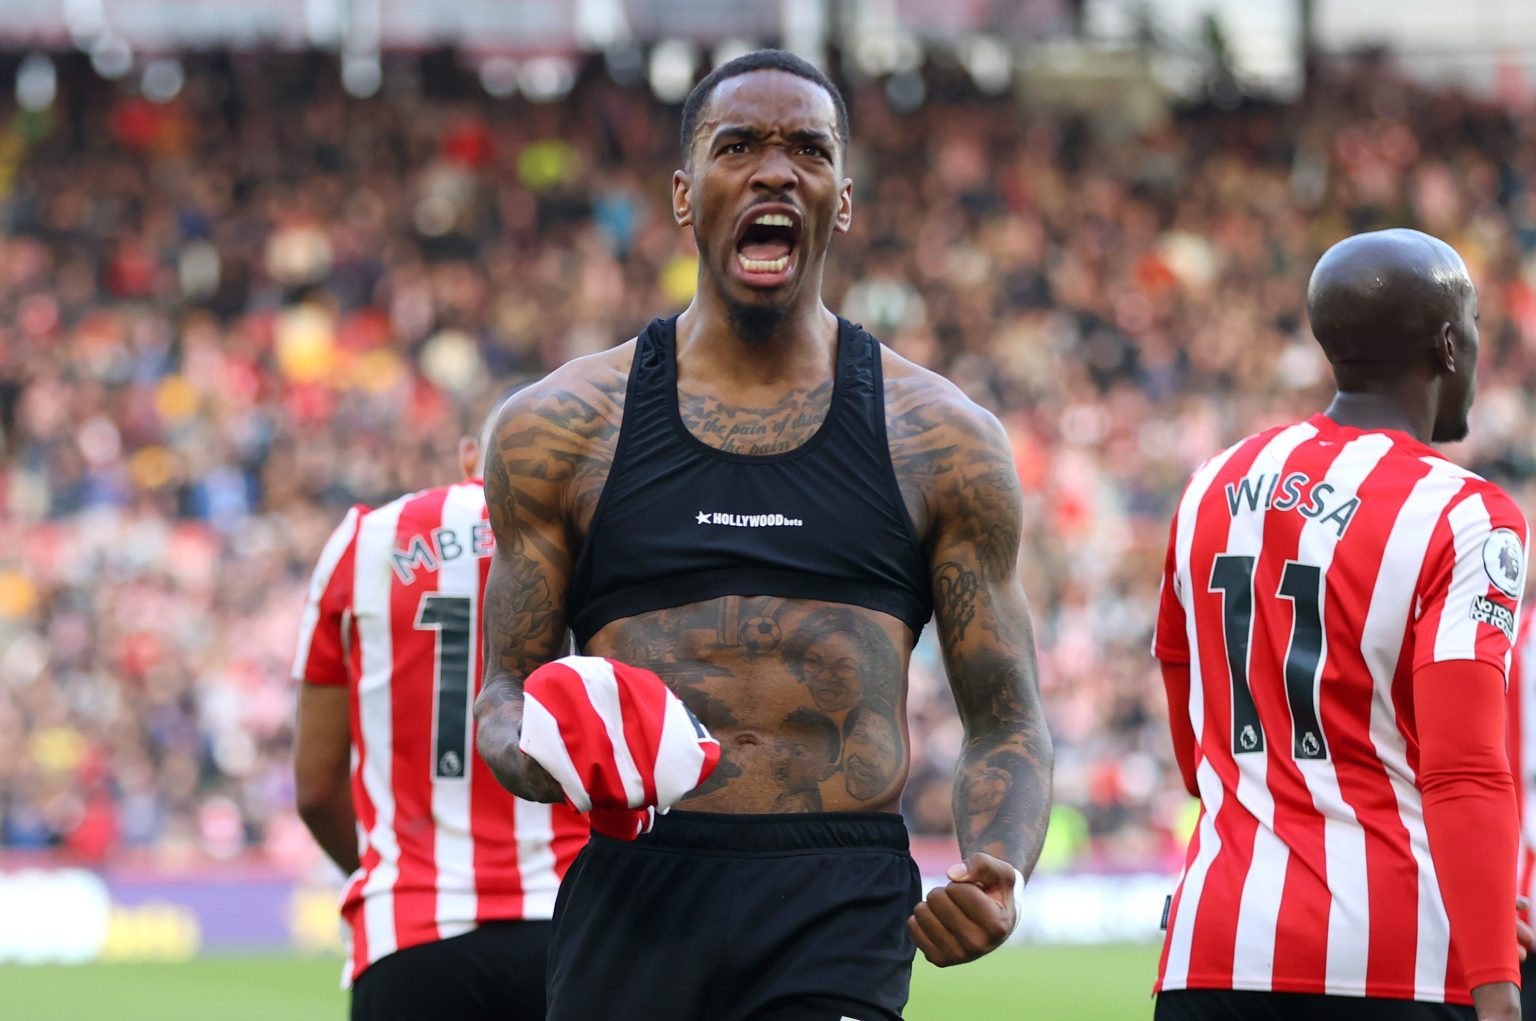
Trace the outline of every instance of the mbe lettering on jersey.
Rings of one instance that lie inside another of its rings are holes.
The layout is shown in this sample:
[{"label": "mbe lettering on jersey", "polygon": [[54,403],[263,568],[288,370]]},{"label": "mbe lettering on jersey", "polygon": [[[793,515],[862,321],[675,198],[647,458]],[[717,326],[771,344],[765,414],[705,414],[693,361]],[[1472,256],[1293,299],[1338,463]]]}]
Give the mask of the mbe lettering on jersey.
[{"label": "mbe lettering on jersey", "polygon": [[1260,510],[1294,511],[1305,517],[1334,527],[1339,538],[1343,537],[1361,502],[1358,497],[1340,498],[1335,495],[1335,487],[1326,482],[1315,482],[1304,472],[1292,472],[1283,476],[1279,474],[1245,477],[1225,487],[1230,516],[1235,517],[1240,511],[1253,512]]},{"label": "mbe lettering on jersey", "polygon": [[462,536],[452,529],[444,527],[435,529],[428,535],[415,535],[405,548],[395,548],[390,555],[391,568],[402,584],[407,585],[414,583],[417,571],[435,572],[444,563],[451,562],[467,554],[478,559],[488,557],[494,550],[494,536],[489,521],[483,520],[472,525],[468,536]]}]

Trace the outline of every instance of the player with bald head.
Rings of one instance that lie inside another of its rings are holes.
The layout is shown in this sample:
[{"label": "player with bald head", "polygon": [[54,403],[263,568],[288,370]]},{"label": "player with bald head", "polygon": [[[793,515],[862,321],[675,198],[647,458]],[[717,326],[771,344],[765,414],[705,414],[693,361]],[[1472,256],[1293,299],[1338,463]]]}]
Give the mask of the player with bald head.
[{"label": "player with bald head", "polygon": [[1171,530],[1154,646],[1167,688],[1174,750],[1187,788],[1203,805],[1182,878],[1169,903],[1156,1009],[1157,1021],[1305,1017],[1311,1019],[1518,1019],[1515,877],[1517,821],[1504,740],[1504,689],[1526,570],[1527,523],[1506,493],[1426,446],[1464,438],[1476,386],[1477,295],[1462,258],[1444,242],[1413,230],[1384,230],[1346,238],[1325,252],[1312,275],[1306,299],[1314,333],[1332,365],[1338,391],[1324,414],[1248,437],[1200,466],[1183,492]]},{"label": "player with bald head", "polygon": [[1307,304],[1313,332],[1332,365],[1339,392],[1328,414],[1336,420],[1364,426],[1379,420],[1401,428],[1406,418],[1414,427],[1410,432],[1432,442],[1456,442],[1466,437],[1476,381],[1478,295],[1463,260],[1449,245],[1429,235],[1410,229],[1389,229],[1352,236],[1329,248],[1315,268],[1308,289]]}]

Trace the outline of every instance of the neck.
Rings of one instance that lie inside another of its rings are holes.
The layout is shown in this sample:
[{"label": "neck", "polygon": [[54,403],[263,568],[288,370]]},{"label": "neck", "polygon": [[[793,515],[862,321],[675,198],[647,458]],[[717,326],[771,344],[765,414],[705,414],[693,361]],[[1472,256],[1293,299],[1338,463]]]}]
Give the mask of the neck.
[{"label": "neck", "polygon": [[766,337],[747,339],[735,334],[727,302],[701,289],[689,307],[678,317],[676,353],[680,370],[687,363],[690,375],[697,373],[713,379],[757,385],[778,383],[810,375],[822,378],[831,370],[837,343],[837,319],[818,299],[793,304],[776,330]]},{"label": "neck", "polygon": [[1339,391],[1324,414],[1341,425],[1364,430],[1390,429],[1407,433],[1423,443],[1431,443],[1435,417],[1429,401],[1420,394],[1414,400],[1409,394],[1359,391]]}]

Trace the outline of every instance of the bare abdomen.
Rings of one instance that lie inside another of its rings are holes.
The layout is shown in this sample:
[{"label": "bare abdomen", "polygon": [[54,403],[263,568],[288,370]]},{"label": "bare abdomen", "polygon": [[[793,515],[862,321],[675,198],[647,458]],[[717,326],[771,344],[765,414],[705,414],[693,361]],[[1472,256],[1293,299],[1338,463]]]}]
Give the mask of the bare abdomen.
[{"label": "bare abdomen", "polygon": [[763,597],[730,596],[648,613],[609,623],[588,644],[586,653],[606,656],[656,672],[722,744],[721,762],[714,775],[679,805],[688,810],[740,813],[875,810],[894,810],[908,770],[904,685],[911,638],[904,624],[883,613],[847,605]]}]

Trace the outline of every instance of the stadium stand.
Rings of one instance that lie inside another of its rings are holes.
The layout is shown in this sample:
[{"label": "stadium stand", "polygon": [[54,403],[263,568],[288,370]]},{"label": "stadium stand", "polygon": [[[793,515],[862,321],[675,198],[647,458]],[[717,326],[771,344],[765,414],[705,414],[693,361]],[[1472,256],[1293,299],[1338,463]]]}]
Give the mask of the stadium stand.
[{"label": "stadium stand", "polygon": [[[307,571],[341,510],[447,480],[463,413],[492,388],[620,341],[691,296],[692,244],[667,215],[666,183],[676,162],[676,109],[609,79],[594,60],[559,105],[491,98],[470,82],[391,73],[374,99],[346,95],[333,57],[270,53],[188,58],[181,94],[159,105],[66,63],[51,111],[22,114],[0,98],[0,305],[0,519],[0,846],[90,862],[131,853],[159,863],[254,856],[301,867],[318,855],[292,814],[290,657]],[[1057,745],[1055,862],[1129,868],[1177,862],[1188,803],[1168,752],[1161,686],[1147,651],[1170,504],[1195,461],[1240,435],[1324,404],[1327,374],[1299,316],[1306,277],[1318,254],[1341,235],[1377,226],[1413,225],[1445,238],[1466,256],[1482,294],[1483,371],[1472,440],[1454,455],[1536,505],[1536,116],[1412,84],[1378,61],[1339,72],[1306,103],[1184,107],[1164,125],[1136,135],[977,92],[960,73],[929,67],[926,103],[899,111],[876,83],[853,87],[855,230],[839,244],[828,291],[834,305],[909,357],[947,374],[1009,426],[1027,496],[1024,578],[1038,625],[1043,685]],[[945,833],[959,733],[931,634],[912,661],[913,772],[904,809],[917,833]]]}]

